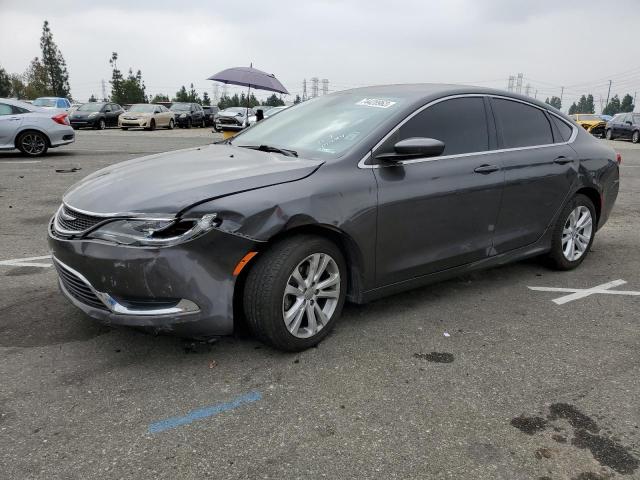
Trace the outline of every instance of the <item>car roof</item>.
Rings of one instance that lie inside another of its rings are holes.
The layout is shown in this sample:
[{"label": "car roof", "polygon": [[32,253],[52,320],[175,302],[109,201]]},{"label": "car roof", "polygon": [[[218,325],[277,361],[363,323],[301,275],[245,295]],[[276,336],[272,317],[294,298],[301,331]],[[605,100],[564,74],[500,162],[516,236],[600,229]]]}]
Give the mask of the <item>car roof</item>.
[{"label": "car roof", "polygon": [[45,112],[46,110],[41,107],[35,106],[30,103],[25,102],[16,99],[0,98],[0,101],[3,103],[19,107],[35,112]]},{"label": "car roof", "polygon": [[492,95],[505,97],[526,102],[552,112],[566,119],[571,120],[568,116],[555,108],[543,102],[528,96],[502,90],[490,88],[458,84],[424,83],[419,84],[400,84],[382,85],[362,87],[331,93],[334,95],[358,93],[364,95],[373,97],[378,96],[393,96],[402,98],[407,100],[407,109],[414,109],[436,99],[447,96],[471,94]]}]

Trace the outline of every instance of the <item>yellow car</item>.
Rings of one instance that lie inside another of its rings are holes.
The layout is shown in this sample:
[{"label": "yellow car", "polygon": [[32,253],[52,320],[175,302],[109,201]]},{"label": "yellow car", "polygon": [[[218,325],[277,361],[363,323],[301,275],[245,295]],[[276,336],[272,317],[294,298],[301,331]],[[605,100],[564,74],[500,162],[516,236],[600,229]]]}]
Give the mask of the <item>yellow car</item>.
[{"label": "yellow car", "polygon": [[595,136],[604,137],[605,132],[606,122],[602,118],[597,115],[593,114],[574,114],[570,115],[577,123],[590,133]]}]

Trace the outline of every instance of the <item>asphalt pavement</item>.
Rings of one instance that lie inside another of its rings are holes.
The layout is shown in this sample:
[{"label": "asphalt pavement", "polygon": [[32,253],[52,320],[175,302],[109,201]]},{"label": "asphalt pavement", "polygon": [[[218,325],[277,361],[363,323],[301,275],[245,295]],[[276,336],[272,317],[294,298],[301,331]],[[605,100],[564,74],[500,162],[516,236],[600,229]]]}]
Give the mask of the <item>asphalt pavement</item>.
[{"label": "asphalt pavement", "polygon": [[[217,138],[208,128],[170,131],[79,131],[77,142],[34,162],[11,152],[0,152],[0,478],[5,479],[183,479],[323,478],[332,479],[640,479],[640,295],[640,222],[640,146],[623,141],[609,142],[623,154],[620,195],[608,224],[598,233],[591,253],[580,268],[570,272],[552,272],[536,259],[469,275],[360,306],[348,305],[333,333],[319,347],[294,355],[269,349],[244,333],[209,345],[129,330],[100,327],[73,307],[58,293],[55,274],[47,258],[46,227],[64,192],[74,182],[104,166],[148,154],[206,144]],[[562,305],[552,301],[572,292],[536,291],[527,287],[576,289],[579,297]],[[617,280],[625,282],[608,289],[606,284]]]}]

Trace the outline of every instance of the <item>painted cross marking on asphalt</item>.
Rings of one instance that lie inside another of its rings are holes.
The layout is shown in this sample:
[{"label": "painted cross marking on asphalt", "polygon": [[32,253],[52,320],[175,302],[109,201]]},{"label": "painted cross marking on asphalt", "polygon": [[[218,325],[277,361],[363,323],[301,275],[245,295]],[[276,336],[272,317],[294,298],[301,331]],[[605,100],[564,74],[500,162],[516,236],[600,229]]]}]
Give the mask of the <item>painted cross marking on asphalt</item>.
[{"label": "painted cross marking on asphalt", "polygon": [[46,255],[44,256],[30,257],[24,258],[5,260],[0,260],[0,266],[22,267],[26,266],[31,267],[36,267],[47,268],[53,265],[50,263],[45,263],[41,260],[47,260],[51,261],[51,255]]},{"label": "painted cross marking on asphalt", "polygon": [[552,287],[528,287],[529,289],[537,291],[556,292],[565,292],[570,294],[551,300],[556,304],[561,305],[572,301],[581,299],[594,294],[610,294],[617,295],[640,296],[640,291],[610,290],[613,288],[627,283],[626,281],[620,279],[602,284],[591,288],[583,289],[558,288]]}]

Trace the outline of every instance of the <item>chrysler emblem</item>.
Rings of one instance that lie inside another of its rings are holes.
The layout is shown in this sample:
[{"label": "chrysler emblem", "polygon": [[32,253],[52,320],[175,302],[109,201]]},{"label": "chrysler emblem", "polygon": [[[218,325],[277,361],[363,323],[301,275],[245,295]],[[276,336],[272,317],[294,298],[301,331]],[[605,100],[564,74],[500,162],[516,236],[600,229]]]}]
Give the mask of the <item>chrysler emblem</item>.
[{"label": "chrysler emblem", "polygon": [[63,211],[61,211],[60,214],[60,216],[63,220],[68,221],[73,221],[77,218],[71,215],[70,215]]}]

